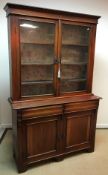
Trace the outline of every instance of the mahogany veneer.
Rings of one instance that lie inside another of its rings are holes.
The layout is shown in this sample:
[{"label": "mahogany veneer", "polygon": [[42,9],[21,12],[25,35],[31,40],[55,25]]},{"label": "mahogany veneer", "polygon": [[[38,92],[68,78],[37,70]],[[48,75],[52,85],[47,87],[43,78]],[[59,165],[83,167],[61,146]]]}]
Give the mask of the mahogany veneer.
[{"label": "mahogany veneer", "polygon": [[92,79],[93,75],[94,53],[95,43],[96,27],[99,16],[88,15],[54,10],[7,3],[4,9],[7,13],[9,33],[10,68],[11,86],[11,96],[9,99],[12,109],[13,139],[14,155],[19,172],[23,172],[32,164],[50,159],[62,160],[66,155],[82,150],[91,152],[94,151],[95,137],[95,132],[98,106],[100,98],[92,94]]}]

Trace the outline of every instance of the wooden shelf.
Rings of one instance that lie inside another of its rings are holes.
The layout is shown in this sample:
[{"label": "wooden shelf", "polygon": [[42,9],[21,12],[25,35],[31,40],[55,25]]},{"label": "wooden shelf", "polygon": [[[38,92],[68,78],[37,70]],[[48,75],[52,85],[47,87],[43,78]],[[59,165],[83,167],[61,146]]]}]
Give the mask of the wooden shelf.
[{"label": "wooden shelf", "polygon": [[54,43],[50,42],[21,42],[21,44],[27,44],[40,45],[54,45]]},{"label": "wooden shelf", "polygon": [[42,63],[22,63],[21,66],[52,66],[54,64],[52,63],[53,64]]},{"label": "wooden shelf", "polygon": [[67,46],[80,47],[88,47],[90,45],[86,44],[82,44],[72,43],[62,43],[63,46]]},{"label": "wooden shelf", "polygon": [[[40,45],[54,45],[54,43],[50,42],[21,42],[21,44],[27,44]],[[80,47],[88,47],[88,45],[86,44],[80,44],[74,43],[70,43],[66,42],[68,43],[62,43],[63,46],[67,46]]]},{"label": "wooden shelf", "polygon": [[[53,63],[22,63],[21,66],[53,66],[55,64]],[[63,63],[61,61],[61,65],[70,65],[68,66],[77,65],[79,66],[83,65],[87,65],[89,63],[87,62],[77,62]]]},{"label": "wooden shelf", "polygon": [[76,82],[82,82],[88,80],[85,78],[80,78],[76,79],[78,78],[74,78],[72,79],[61,79],[61,81],[65,81]]},{"label": "wooden shelf", "polygon": [[20,84],[23,85],[30,85],[43,84],[49,84],[53,82],[53,80],[40,80],[38,81],[24,81]]},{"label": "wooden shelf", "polygon": [[88,62],[76,62],[64,63],[61,62],[61,65],[70,65],[68,66],[77,65],[79,66],[86,65],[88,64]]}]

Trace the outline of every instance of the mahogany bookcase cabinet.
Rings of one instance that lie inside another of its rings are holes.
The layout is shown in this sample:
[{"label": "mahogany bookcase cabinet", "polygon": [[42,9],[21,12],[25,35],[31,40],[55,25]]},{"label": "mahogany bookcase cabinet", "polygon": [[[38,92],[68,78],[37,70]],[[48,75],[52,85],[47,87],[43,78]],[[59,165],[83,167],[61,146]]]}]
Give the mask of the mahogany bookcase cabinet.
[{"label": "mahogany bookcase cabinet", "polygon": [[18,167],[18,171],[21,172],[25,171],[31,164],[49,159],[54,159],[58,160],[62,159],[68,154],[82,150],[91,152],[94,151],[95,134],[97,111],[100,98],[92,94],[92,79],[93,75],[94,53],[95,43],[96,27],[99,16],[95,16],[91,15],[74,13],[41,8],[25,6],[7,3],[4,8],[7,14],[8,21],[9,37],[10,64],[11,90],[11,97],[9,98],[12,108],[13,115],[12,119],[13,123],[13,134],[14,156]]}]

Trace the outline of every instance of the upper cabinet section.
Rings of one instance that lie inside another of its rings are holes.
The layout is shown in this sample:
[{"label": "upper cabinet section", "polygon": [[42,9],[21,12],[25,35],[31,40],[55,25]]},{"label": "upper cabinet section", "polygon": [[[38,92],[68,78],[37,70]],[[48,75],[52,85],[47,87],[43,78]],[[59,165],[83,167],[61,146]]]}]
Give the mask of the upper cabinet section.
[{"label": "upper cabinet section", "polygon": [[87,93],[91,92],[92,82],[95,43],[96,27],[99,16],[88,15],[68,12],[58,11],[54,10],[31,7],[18,5],[14,4],[8,4],[4,7],[7,13],[8,20],[10,52],[11,86],[11,96],[13,100],[20,100],[23,98],[43,98],[43,96],[49,97],[78,94],[79,93]]}]

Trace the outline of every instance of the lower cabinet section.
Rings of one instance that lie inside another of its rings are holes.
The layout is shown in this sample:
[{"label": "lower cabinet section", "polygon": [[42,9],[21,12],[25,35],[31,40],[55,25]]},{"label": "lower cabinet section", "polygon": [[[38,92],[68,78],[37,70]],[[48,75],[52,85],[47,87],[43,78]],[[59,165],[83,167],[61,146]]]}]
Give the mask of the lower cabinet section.
[{"label": "lower cabinet section", "polygon": [[62,158],[68,154],[74,152],[82,150],[90,151],[94,151],[95,130],[96,124],[97,110],[99,101],[98,100],[94,101],[86,102],[83,104],[78,102],[74,103],[47,106],[34,108],[25,109],[13,110],[13,125],[14,147],[14,151],[15,159],[17,163],[19,172],[22,172],[26,170],[28,166],[34,163],[49,159],[55,158],[58,159]]}]

